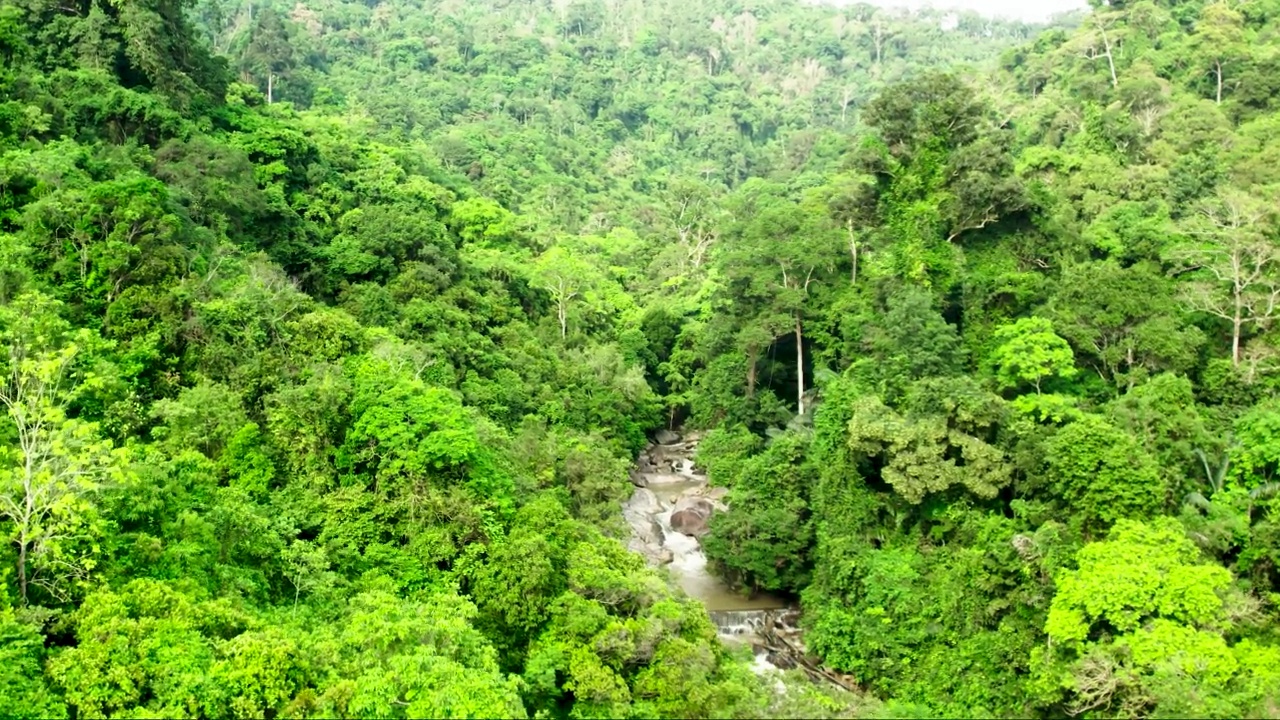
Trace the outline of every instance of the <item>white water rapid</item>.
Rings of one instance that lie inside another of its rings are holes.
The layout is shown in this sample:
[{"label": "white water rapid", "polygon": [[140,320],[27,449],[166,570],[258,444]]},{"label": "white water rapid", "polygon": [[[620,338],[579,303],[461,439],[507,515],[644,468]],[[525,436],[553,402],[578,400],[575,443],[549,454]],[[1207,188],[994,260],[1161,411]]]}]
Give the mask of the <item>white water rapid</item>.
[{"label": "white water rapid", "polygon": [[728,489],[710,486],[706,475],[698,471],[692,459],[699,437],[693,433],[683,436],[664,431],[641,455],[631,477],[637,489],[623,507],[623,514],[632,530],[629,548],[645,556],[652,565],[667,567],[673,582],[689,596],[702,602],[717,626],[722,639],[729,642],[750,643],[758,648],[755,667],[759,673],[776,668],[768,654],[758,647],[766,630],[784,627],[794,622],[795,611],[781,598],[763,593],[750,597],[731,590],[709,570],[699,539],[707,530],[707,522],[712,514],[728,509],[722,503]]},{"label": "white water rapid", "polygon": [[710,486],[707,476],[699,471],[692,460],[700,437],[696,433],[678,434],[662,430],[656,440],[642,452],[630,477],[636,489],[623,506],[623,514],[631,529],[629,548],[645,557],[655,567],[666,567],[673,583],[705,606],[723,642],[749,644],[755,651],[754,671],[761,675],[781,669],[799,668],[814,682],[830,683],[851,690],[857,683],[852,677],[834,674],[809,657],[798,629],[799,610],[779,597],[761,593],[751,597],[732,591],[710,571],[699,540],[708,530],[707,522],[715,512],[724,512],[727,489]]}]

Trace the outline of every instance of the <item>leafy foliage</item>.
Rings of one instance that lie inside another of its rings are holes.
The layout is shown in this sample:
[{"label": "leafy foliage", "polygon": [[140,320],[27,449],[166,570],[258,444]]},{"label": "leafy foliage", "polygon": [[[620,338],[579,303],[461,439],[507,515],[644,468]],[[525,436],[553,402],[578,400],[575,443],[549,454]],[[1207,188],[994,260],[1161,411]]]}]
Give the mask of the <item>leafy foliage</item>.
[{"label": "leafy foliage", "polygon": [[[0,522],[8,542],[0,558],[0,715],[43,717],[723,717],[900,714],[914,716],[1275,716],[1280,690],[1276,605],[1280,592],[1280,418],[1276,405],[1280,153],[1280,6],[1271,1],[1098,2],[1045,28],[962,13],[792,2],[582,0],[548,3],[241,0],[17,0],[0,6]],[[708,615],[619,542],[628,467],[659,427],[706,430],[697,460],[729,493],[704,542],[709,563],[729,584],[799,600],[809,652],[865,689],[862,697],[790,683],[782,695],[718,640]]]}]

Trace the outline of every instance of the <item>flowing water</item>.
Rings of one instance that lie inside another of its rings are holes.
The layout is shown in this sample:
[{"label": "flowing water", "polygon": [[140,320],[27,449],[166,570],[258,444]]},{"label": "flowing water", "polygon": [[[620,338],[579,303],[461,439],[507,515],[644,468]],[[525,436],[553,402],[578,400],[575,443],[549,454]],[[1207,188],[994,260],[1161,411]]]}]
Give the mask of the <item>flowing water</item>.
[{"label": "flowing water", "polygon": [[[692,459],[699,439],[693,433],[683,437],[665,432],[641,454],[630,477],[637,488],[623,506],[623,514],[633,533],[628,546],[655,566],[666,567],[674,584],[705,606],[723,642],[749,645],[755,652],[754,672],[763,675],[779,669],[799,668],[814,682],[830,683],[849,690],[857,687],[854,679],[833,674],[809,657],[798,628],[799,610],[780,597],[767,594],[748,596],[732,590],[711,572],[698,538],[707,532],[706,522],[713,513],[728,510],[723,502],[728,490],[710,486],[708,478],[697,470]],[[780,692],[786,691],[778,679]]]},{"label": "flowing water", "polygon": [[677,583],[689,596],[702,602],[714,619],[721,611],[760,611],[785,608],[787,603],[779,598],[765,594],[756,594],[753,598],[729,589],[724,582],[709,571],[707,558],[696,538],[674,531],[671,527],[671,517],[674,512],[674,507],[668,507],[655,517],[664,534],[663,547],[671,552],[672,560],[668,566],[670,572]]},{"label": "flowing water", "polygon": [[692,458],[697,442],[697,437],[666,436],[667,443],[651,445],[642,455],[632,476],[637,489],[623,507],[623,513],[632,529],[631,549],[646,556],[652,564],[667,567],[674,582],[687,594],[703,603],[725,641],[753,642],[765,625],[783,614],[789,605],[782,598],[759,593],[749,597],[730,588],[708,568],[707,558],[697,537],[672,529],[672,516],[693,503],[723,511],[724,489],[710,487],[706,476],[696,470]]}]

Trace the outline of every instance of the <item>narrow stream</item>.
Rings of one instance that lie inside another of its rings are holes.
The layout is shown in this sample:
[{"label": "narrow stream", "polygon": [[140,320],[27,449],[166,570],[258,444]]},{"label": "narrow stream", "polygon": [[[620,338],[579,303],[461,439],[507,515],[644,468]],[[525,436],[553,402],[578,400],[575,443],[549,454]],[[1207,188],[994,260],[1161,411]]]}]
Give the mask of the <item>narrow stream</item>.
[{"label": "narrow stream", "polygon": [[673,582],[690,597],[703,603],[723,642],[750,645],[756,657],[751,669],[761,676],[782,669],[800,669],[811,681],[857,692],[857,678],[830,671],[807,653],[798,624],[799,608],[780,597],[762,593],[749,597],[730,589],[708,569],[707,558],[698,539],[708,532],[708,522],[713,513],[727,511],[724,501],[728,489],[711,486],[706,475],[698,471],[693,461],[699,437],[695,432],[682,435],[665,431],[642,452],[630,477],[636,489],[623,505],[623,515],[631,529],[628,548],[644,556],[654,567],[666,567]]},{"label": "narrow stream", "polygon": [[667,567],[673,581],[689,596],[702,602],[717,625],[722,639],[738,642],[751,642],[757,639],[757,633],[774,619],[790,614],[788,602],[779,597],[762,593],[749,597],[728,587],[710,571],[699,540],[711,515],[726,510],[723,500],[728,490],[710,486],[707,476],[696,469],[692,460],[699,437],[693,433],[683,436],[663,432],[658,443],[650,446],[642,453],[632,474],[632,482],[637,486],[631,497],[623,506],[623,514],[632,530],[629,548],[645,556],[652,565]]}]

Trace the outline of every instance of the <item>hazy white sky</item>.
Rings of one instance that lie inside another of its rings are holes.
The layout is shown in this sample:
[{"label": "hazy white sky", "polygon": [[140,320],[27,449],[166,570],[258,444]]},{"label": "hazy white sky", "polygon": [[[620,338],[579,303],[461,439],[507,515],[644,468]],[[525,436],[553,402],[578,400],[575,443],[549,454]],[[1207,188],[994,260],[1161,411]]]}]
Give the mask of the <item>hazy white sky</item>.
[{"label": "hazy white sky", "polygon": [[1043,20],[1055,13],[1087,7],[1087,0],[869,0],[872,4],[894,7],[917,7],[928,5],[939,8],[952,8],[971,9],[986,14],[1026,20],[1030,21]]}]

